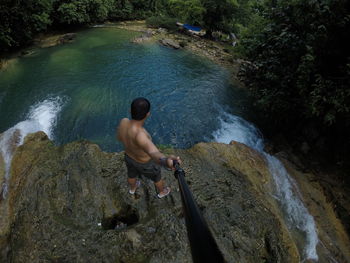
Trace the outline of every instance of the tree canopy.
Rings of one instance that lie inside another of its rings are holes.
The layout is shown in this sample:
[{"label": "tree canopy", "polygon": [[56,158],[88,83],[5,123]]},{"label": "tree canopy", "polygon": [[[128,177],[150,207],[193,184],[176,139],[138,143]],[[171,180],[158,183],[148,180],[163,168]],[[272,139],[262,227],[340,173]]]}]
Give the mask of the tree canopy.
[{"label": "tree canopy", "polygon": [[205,10],[203,21],[203,25],[207,30],[212,31],[216,31],[231,32],[233,18],[236,10],[238,9],[238,3],[234,0],[201,0],[203,7]]},{"label": "tree canopy", "polygon": [[[259,32],[253,30],[241,41],[246,57],[254,63],[244,69],[244,78],[257,104],[265,113],[266,118],[270,119],[274,126],[275,130],[290,131],[299,136],[304,133],[304,140],[309,137],[310,141],[317,144],[316,137],[324,137],[328,144],[323,142],[324,146],[337,145],[338,150],[350,146],[349,130],[350,126],[350,39],[348,35],[350,31],[350,12],[349,1],[343,0],[334,1],[322,0],[298,0],[290,1],[282,0],[266,6],[262,13],[264,23],[260,23]],[[311,127],[319,136],[313,136],[311,132],[304,132]]]}]

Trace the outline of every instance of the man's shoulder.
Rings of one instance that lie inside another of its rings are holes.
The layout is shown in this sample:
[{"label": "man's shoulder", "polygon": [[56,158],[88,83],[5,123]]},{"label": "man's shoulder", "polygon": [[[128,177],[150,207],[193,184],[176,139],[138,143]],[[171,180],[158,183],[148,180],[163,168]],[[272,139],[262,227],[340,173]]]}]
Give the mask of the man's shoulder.
[{"label": "man's shoulder", "polygon": [[135,135],[135,138],[138,143],[143,142],[143,143],[149,141],[149,138],[147,132],[146,132],[142,129],[140,129],[140,131],[139,129]]},{"label": "man's shoulder", "polygon": [[128,118],[125,118],[121,119],[121,120],[119,124],[119,126],[122,126],[128,123],[129,123],[130,120]]}]

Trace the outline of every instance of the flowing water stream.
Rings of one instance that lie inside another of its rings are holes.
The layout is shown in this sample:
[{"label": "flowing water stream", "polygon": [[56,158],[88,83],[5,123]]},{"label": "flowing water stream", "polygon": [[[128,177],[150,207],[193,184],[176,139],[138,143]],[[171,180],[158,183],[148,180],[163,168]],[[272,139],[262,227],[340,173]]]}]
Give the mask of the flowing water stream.
[{"label": "flowing water stream", "polygon": [[318,260],[318,257],[316,249],[318,242],[318,238],[314,220],[301,200],[298,187],[295,181],[287,172],[283,164],[275,157],[269,154],[264,151],[264,144],[262,135],[258,129],[251,123],[250,123],[238,116],[236,116],[225,112],[220,116],[221,128],[214,132],[213,135],[216,141],[229,144],[232,139],[247,145],[263,154],[268,163],[270,172],[274,180],[275,186],[275,192],[273,194],[277,199],[284,213],[285,219],[290,230],[295,233],[300,233],[304,236],[302,244],[299,244],[299,248],[302,252],[304,259]]},{"label": "flowing water stream", "polygon": [[314,221],[299,197],[296,183],[287,173],[282,163],[276,158],[264,152],[263,136],[253,124],[245,120],[254,114],[249,108],[249,103],[243,91],[230,85],[229,72],[205,59],[184,51],[176,51],[153,44],[138,45],[129,43],[136,33],[114,28],[95,28],[79,33],[75,42],[61,46],[37,50],[30,56],[16,60],[4,71],[0,72],[0,148],[5,164],[6,177],[2,190],[6,197],[9,171],[14,145],[20,145],[27,133],[43,130],[57,145],[80,139],[87,139],[100,145],[104,151],[117,151],[122,149],[115,139],[115,129],[120,119],[129,115],[129,105],[133,98],[141,96],[147,97],[152,103],[151,116],[146,126],[156,144],[171,145],[175,147],[186,148],[200,141],[216,141],[226,143],[235,140],[243,143],[261,152],[268,161],[270,170],[276,186],[276,196],[284,212],[287,223],[291,229],[296,229],[304,234],[304,242],[301,249],[305,258],[317,260],[316,248],[318,240]]}]

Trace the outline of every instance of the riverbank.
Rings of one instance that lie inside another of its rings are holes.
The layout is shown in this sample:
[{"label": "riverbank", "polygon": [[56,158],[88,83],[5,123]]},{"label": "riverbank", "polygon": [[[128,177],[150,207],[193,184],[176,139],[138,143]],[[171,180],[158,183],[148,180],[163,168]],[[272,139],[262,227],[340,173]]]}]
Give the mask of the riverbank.
[{"label": "riverbank", "polygon": [[223,66],[231,72],[236,82],[239,82],[239,87],[244,85],[238,80],[237,76],[241,59],[235,59],[231,53],[232,47],[228,44],[226,44],[205,38],[178,32],[171,32],[162,28],[151,28],[146,25],[145,21],[129,21],[118,23],[117,22],[116,27],[127,30],[136,31],[142,33],[140,36],[140,41],[134,41],[138,43],[153,43],[169,39],[181,47],[181,49],[188,50],[197,55],[205,57],[209,59],[215,63]]},{"label": "riverbank", "polygon": [[58,45],[68,43],[74,40],[76,33],[82,30],[87,28],[86,27],[73,29],[67,32],[60,31],[56,31],[44,33],[39,34],[33,39],[32,44],[9,53],[0,56],[0,71],[5,69],[10,66],[17,61],[18,58],[23,57],[35,55],[35,54],[38,49],[47,48],[53,47]]},{"label": "riverbank", "polygon": [[[170,39],[179,45],[181,49],[188,50],[194,54],[208,58],[215,63],[223,66],[231,72],[232,81],[238,86],[242,88],[243,84],[239,80],[237,76],[239,70],[239,66],[241,62],[239,59],[234,59],[230,51],[230,47],[229,45],[196,36],[192,36],[177,32],[170,32],[165,29],[148,28],[144,20],[137,20],[135,21],[126,21],[117,23],[109,22],[99,25],[95,25],[91,27],[114,27],[131,31],[140,32],[140,38],[145,34],[149,35],[138,43],[153,43],[158,42],[163,39]],[[68,41],[62,41],[66,36],[81,30],[81,29],[64,32],[54,32],[38,35],[34,40],[32,45],[12,53],[7,56],[0,59],[0,70],[3,70],[13,63],[15,63],[17,58],[24,56],[29,56],[34,54],[36,49],[41,48],[47,48],[66,43]]]}]

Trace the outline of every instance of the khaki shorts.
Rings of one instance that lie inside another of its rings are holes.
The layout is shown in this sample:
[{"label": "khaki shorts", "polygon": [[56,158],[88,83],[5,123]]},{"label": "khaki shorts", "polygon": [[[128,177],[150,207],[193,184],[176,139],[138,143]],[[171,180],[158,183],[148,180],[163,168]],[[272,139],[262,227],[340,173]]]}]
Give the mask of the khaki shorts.
[{"label": "khaki shorts", "polygon": [[152,160],[146,163],[141,163],[137,162],[130,157],[126,154],[125,155],[125,162],[127,167],[128,173],[128,178],[132,178],[141,177],[141,175],[143,175],[151,180],[156,183],[160,181],[161,179],[161,167]]}]

